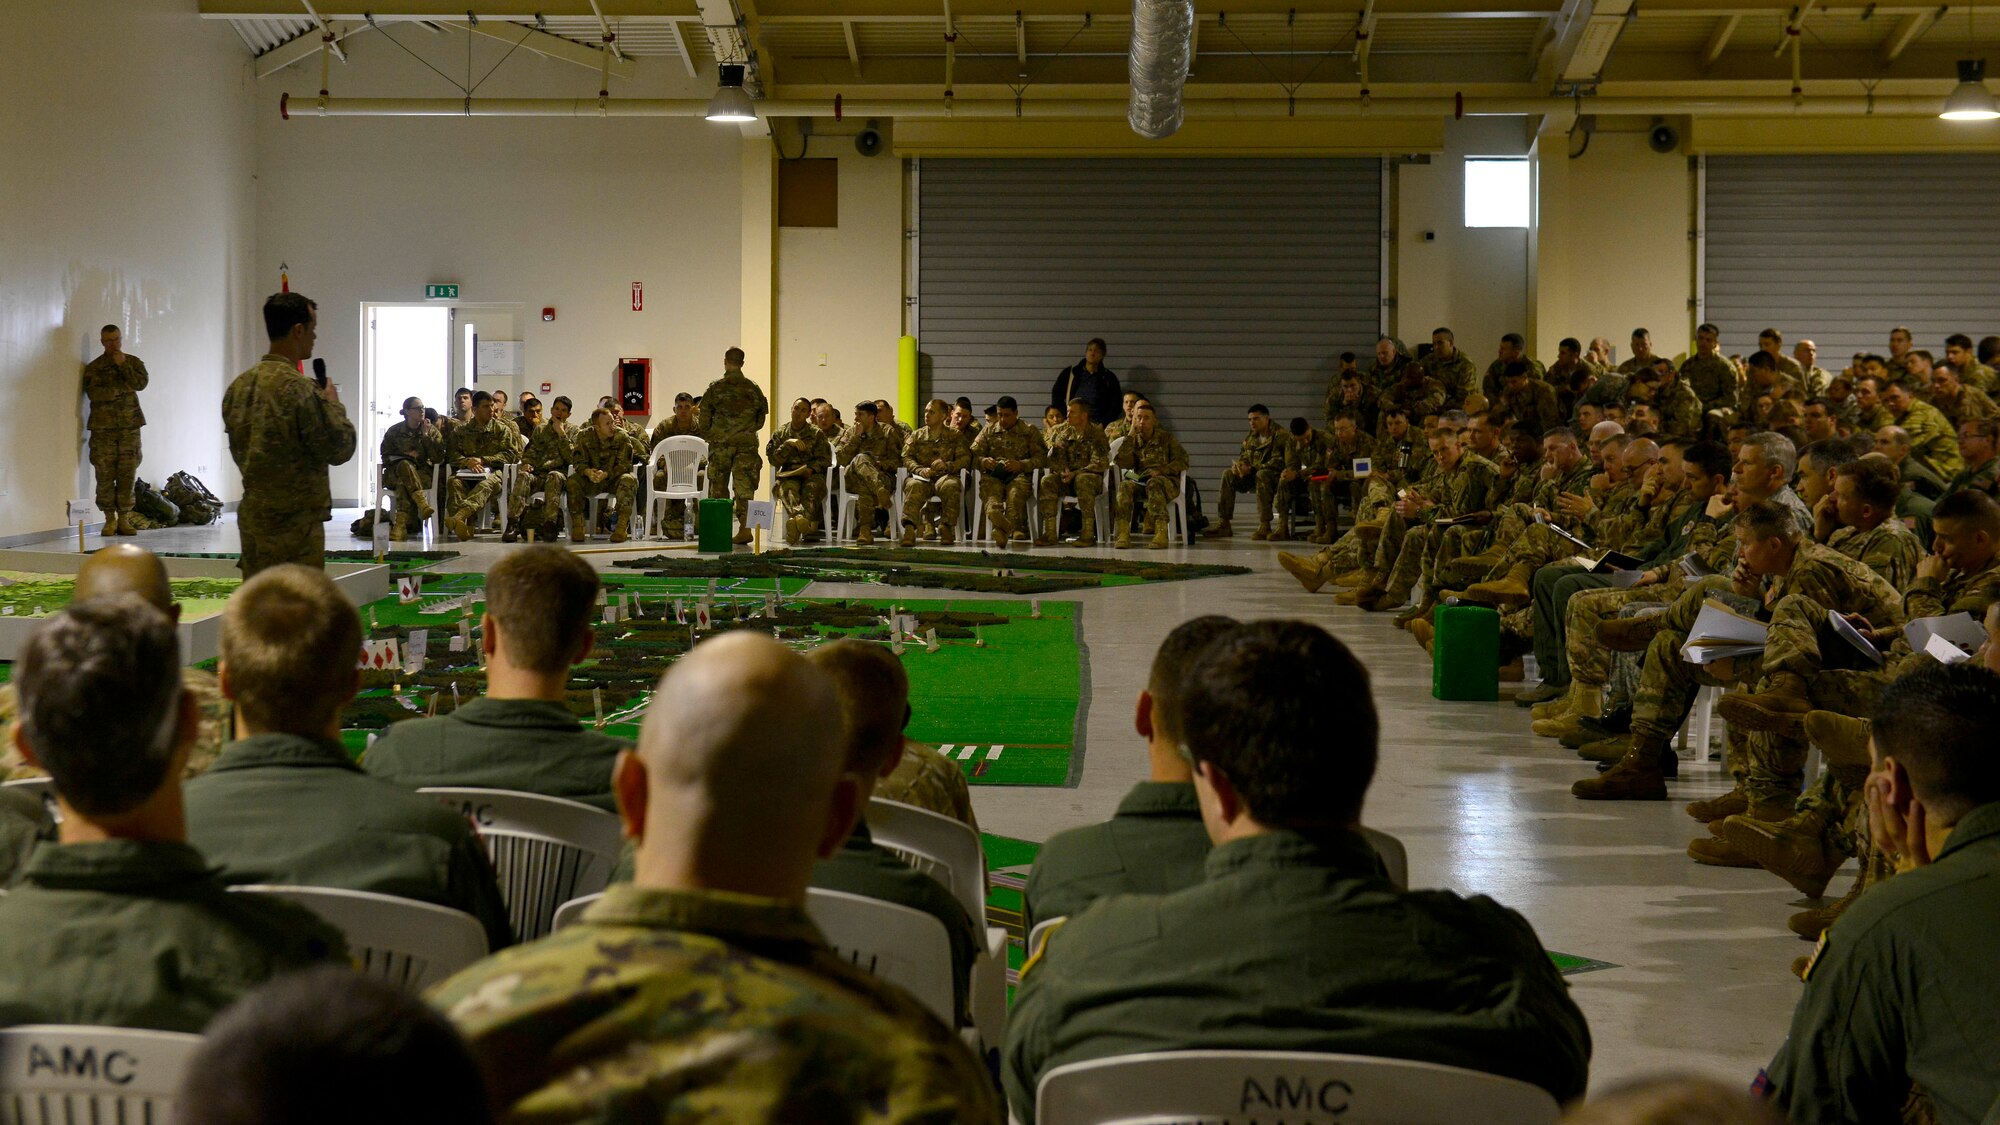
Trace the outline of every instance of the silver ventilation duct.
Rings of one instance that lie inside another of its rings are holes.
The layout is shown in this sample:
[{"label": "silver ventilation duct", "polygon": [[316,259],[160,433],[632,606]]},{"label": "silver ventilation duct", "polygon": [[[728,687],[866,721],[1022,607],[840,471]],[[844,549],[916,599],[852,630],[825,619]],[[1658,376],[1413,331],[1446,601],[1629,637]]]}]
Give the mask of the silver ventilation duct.
[{"label": "silver ventilation duct", "polygon": [[1130,92],[1127,117],[1134,132],[1149,139],[1163,139],[1176,133],[1183,120],[1183,89],[1190,65],[1195,14],[1193,0],[1133,0],[1132,34],[1129,55]]}]

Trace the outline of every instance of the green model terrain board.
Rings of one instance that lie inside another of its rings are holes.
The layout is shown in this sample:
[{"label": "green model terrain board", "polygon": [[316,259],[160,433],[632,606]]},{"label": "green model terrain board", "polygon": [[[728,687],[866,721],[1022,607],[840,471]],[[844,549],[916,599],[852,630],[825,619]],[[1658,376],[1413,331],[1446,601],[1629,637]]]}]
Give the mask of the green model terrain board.
[{"label": "green model terrain board", "polygon": [[[669,664],[688,649],[692,629],[675,612],[692,619],[699,601],[713,605],[713,630],[739,628],[776,629],[782,641],[802,649],[845,635],[889,644],[887,618],[893,612],[917,620],[916,636],[903,641],[902,659],[911,681],[913,719],[908,736],[940,747],[976,785],[1061,786],[1069,781],[1074,766],[1083,676],[1076,603],[1063,601],[799,598],[806,578],[666,578],[616,573],[605,576],[608,597],[630,597],[637,616],[599,627],[596,653],[573,673],[569,705],[580,718],[620,737],[634,738],[652,687]],[[347,746],[357,754],[388,723],[427,714],[443,714],[482,693],[483,672],[477,667],[483,575],[423,574],[420,602],[405,606],[393,595],[362,608],[369,637],[408,639],[413,630],[426,630],[429,651],[423,672],[366,671],[362,691],[345,716]],[[465,651],[452,653],[447,646],[462,629],[469,635]],[[932,652],[922,637],[935,629],[938,647]]]}]

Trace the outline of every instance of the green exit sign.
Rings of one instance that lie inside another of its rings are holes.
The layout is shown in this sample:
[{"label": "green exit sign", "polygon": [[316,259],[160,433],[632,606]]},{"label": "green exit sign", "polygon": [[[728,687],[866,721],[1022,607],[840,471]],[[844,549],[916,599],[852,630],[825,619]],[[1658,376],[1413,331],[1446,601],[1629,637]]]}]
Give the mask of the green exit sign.
[{"label": "green exit sign", "polygon": [[429,300],[442,299],[451,300],[458,299],[460,294],[460,287],[456,284],[431,284],[425,286],[425,299]]}]

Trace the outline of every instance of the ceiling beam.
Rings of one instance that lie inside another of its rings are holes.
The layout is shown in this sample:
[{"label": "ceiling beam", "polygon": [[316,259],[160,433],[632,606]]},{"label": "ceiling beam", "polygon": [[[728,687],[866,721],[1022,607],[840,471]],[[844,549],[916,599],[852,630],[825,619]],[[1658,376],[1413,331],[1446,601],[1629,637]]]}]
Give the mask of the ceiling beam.
[{"label": "ceiling beam", "polygon": [[[321,33],[308,31],[255,57],[256,74],[259,79],[267,77],[296,63],[313,57],[322,51],[324,41]],[[370,30],[366,24],[333,26],[336,43],[355,33]]]},{"label": "ceiling beam", "polygon": [[1714,28],[1702,54],[1702,63],[1704,67],[1712,66],[1726,49],[1742,18],[1740,14],[1731,13],[1721,17]]},{"label": "ceiling beam", "polygon": [[846,49],[856,78],[862,77],[862,64],[853,22],[849,21],[843,21],[842,26]]},{"label": "ceiling beam", "polygon": [[670,39],[677,55],[683,63],[691,79],[699,77],[686,36],[683,21],[676,20],[669,22]]},{"label": "ceiling beam", "polygon": [[[606,71],[607,65],[604,48],[589,46],[524,25],[490,20],[475,24],[464,21],[438,20],[436,26],[491,38],[545,57],[575,64],[595,72]],[[633,59],[613,56],[608,63],[609,76],[622,80],[632,80],[637,70]]]},{"label": "ceiling beam", "polygon": [[1893,64],[1906,49],[1948,10],[1942,6],[1930,13],[1911,13],[1904,15],[1882,47],[1881,58],[1884,65]]}]

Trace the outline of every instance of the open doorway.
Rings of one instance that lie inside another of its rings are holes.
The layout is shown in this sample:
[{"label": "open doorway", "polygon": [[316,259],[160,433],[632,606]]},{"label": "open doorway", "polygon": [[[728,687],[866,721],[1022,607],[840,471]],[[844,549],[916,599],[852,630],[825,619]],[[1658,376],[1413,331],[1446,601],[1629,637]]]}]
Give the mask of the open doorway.
[{"label": "open doorway", "polygon": [[447,306],[363,305],[363,400],[358,461],[369,467],[362,477],[363,496],[373,498],[373,468],[384,432],[400,420],[401,403],[413,395],[443,415],[450,413],[450,391],[453,368],[454,310]]}]

